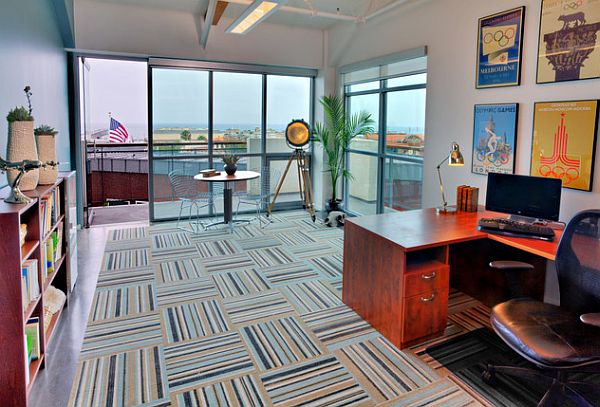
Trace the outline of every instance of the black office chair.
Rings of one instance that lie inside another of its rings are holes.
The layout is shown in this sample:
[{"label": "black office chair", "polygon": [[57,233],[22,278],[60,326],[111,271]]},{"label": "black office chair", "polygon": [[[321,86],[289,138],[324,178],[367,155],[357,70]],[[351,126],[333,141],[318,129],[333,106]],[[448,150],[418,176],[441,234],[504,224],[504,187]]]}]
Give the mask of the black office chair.
[{"label": "black office chair", "polygon": [[563,405],[568,398],[579,406],[597,406],[600,402],[600,385],[568,379],[569,375],[576,372],[600,373],[600,210],[588,210],[579,213],[569,222],[559,243],[555,262],[559,280],[560,306],[552,305],[526,298],[511,299],[494,307],[491,314],[491,323],[494,330],[505,343],[538,368],[531,368],[488,365],[481,378],[488,384],[493,384],[497,373],[522,377],[546,384],[550,387],[537,406]]}]

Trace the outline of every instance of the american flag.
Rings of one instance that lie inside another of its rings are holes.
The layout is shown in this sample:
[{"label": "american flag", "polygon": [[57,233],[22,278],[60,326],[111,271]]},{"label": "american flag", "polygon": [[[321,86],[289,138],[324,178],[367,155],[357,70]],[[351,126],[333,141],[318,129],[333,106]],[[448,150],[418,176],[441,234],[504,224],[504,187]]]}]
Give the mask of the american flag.
[{"label": "american flag", "polygon": [[110,121],[109,142],[114,143],[124,143],[129,140],[129,136],[127,131],[123,125],[112,117],[111,116]]}]

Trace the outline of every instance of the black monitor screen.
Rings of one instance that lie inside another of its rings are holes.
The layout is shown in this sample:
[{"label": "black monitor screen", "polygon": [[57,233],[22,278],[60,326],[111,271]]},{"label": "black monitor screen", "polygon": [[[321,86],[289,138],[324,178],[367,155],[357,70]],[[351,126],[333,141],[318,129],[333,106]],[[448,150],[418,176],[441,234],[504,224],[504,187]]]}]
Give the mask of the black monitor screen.
[{"label": "black monitor screen", "polygon": [[559,217],[562,180],[558,179],[493,173],[489,173],[488,177],[486,197],[486,209],[488,210],[541,219],[557,221]]}]

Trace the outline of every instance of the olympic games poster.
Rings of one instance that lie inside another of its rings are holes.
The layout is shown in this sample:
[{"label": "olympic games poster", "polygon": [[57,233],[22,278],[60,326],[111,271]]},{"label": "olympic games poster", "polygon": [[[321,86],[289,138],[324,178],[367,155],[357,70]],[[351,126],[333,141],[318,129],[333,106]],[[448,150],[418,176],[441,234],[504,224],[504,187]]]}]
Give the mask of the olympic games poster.
[{"label": "olympic games poster", "polygon": [[513,174],[515,167],[516,138],[518,114],[518,103],[510,104],[491,104],[475,105],[474,114],[473,152],[472,165],[472,172],[478,174],[486,174],[490,172]]},{"label": "olympic games poster", "polygon": [[588,100],[586,101],[552,102],[535,103],[531,166],[530,175],[561,179],[563,187],[586,191],[592,190],[598,116],[598,100]]},{"label": "olympic games poster", "polygon": [[523,26],[525,7],[520,7],[479,19],[476,88],[485,88],[511,86],[520,85],[521,56]]}]

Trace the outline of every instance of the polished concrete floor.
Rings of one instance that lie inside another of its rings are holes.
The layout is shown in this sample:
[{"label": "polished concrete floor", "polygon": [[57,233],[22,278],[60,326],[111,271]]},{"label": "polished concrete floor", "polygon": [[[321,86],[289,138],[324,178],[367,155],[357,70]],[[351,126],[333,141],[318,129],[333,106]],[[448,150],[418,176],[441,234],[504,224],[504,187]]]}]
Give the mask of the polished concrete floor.
[{"label": "polished concrete floor", "polygon": [[62,407],[67,405],[74,375],[80,352],[83,338],[87,324],[88,314],[95,290],[105,245],[108,228],[104,227],[87,228],[78,232],[78,265],[79,273],[77,283],[70,297],[69,302],[60,319],[57,334],[53,337],[46,354],[46,365],[37,377],[30,394],[29,405],[33,407]]}]

